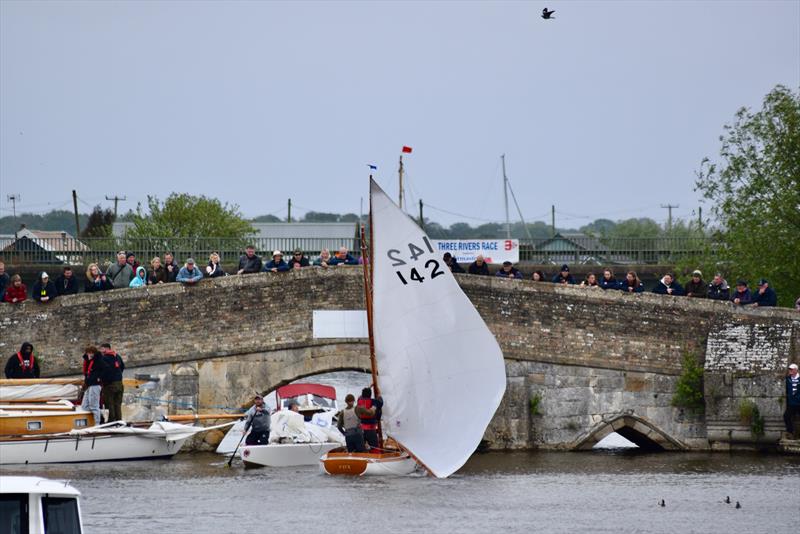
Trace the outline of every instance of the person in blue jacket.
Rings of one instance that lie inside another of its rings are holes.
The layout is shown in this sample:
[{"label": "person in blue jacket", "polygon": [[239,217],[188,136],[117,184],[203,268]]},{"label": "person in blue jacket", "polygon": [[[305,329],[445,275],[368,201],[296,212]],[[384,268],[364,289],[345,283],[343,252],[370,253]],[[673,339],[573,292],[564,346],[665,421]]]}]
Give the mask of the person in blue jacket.
[{"label": "person in blue jacket", "polygon": [[552,282],[559,284],[574,284],[576,283],[572,275],[570,274],[568,265],[564,263],[561,267],[560,272],[553,277]]},{"label": "person in blue jacket", "polygon": [[604,290],[613,289],[621,289],[619,281],[615,278],[612,269],[604,269],[602,278],[599,282],[599,286]]},{"label": "person in blue jacket", "polygon": [[330,265],[358,265],[358,260],[351,255],[348,251],[348,248],[343,246],[339,250],[335,255],[333,255],[328,263]]},{"label": "person in blue jacket", "polygon": [[682,296],[686,294],[683,288],[678,282],[674,280],[672,273],[666,273],[652,291],[653,293],[677,296]]},{"label": "person in blue jacket", "polygon": [[735,304],[740,305],[746,305],[751,303],[752,297],[747,285],[747,281],[743,279],[739,279],[736,284],[736,287],[732,295],[730,300]]},{"label": "person in blue jacket", "polygon": [[184,267],[181,268],[176,278],[176,281],[186,284],[193,285],[203,279],[203,275],[201,270],[195,266],[195,262],[193,258],[188,258]]},{"label": "person in blue jacket", "polygon": [[265,263],[262,272],[285,272],[291,270],[288,264],[283,260],[283,256],[281,250],[275,250],[273,253],[273,259]]},{"label": "person in blue jacket", "polygon": [[136,276],[130,281],[129,287],[133,288],[147,286],[147,274],[145,268],[139,265],[136,269]]},{"label": "person in blue jacket", "polygon": [[757,292],[753,293],[751,297],[751,302],[753,306],[770,307],[775,307],[777,304],[777,296],[774,290],[769,286],[769,282],[763,278],[758,283],[759,288]]},{"label": "person in blue jacket", "polygon": [[495,275],[497,277],[518,279],[522,279],[523,277],[522,273],[513,266],[512,262],[508,261],[504,261],[502,268],[497,271]]},{"label": "person in blue jacket", "polygon": [[788,374],[785,379],[786,397],[787,408],[783,415],[786,429],[786,432],[790,434],[789,438],[792,439],[795,430],[794,419],[797,415],[800,415],[800,377],[798,374],[798,365],[794,363],[789,365]]}]

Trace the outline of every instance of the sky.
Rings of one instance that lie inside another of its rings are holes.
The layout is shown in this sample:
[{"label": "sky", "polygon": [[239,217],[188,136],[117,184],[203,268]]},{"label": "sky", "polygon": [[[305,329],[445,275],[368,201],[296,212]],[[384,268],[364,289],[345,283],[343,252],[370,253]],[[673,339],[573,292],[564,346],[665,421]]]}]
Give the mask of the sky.
[{"label": "sky", "polygon": [[[7,195],[18,195],[17,213],[72,208],[71,190],[77,190],[81,213],[95,205],[114,206],[105,196],[126,197],[119,210],[131,209],[152,194],[162,199],[172,192],[203,194],[238,206],[246,217],[268,214],[286,217],[287,199],[292,198],[294,218],[309,210],[342,213],[367,210],[369,164],[377,165],[377,181],[396,198],[398,157],[404,144],[414,151],[404,156],[408,209],[416,213],[421,198],[426,218],[448,225],[461,220],[474,225],[505,220],[501,157],[505,153],[507,175],[526,221],[549,220],[551,205],[556,205],[556,225],[575,228],[598,218],[650,217],[665,222],[667,204],[678,205],[673,217],[689,218],[701,203],[693,187],[702,158],[718,156],[723,128],[742,106],[759,109],[764,96],[777,84],[800,89],[800,1],[529,1],[221,2],[207,1],[89,2],[0,0],[0,216],[12,214]],[[555,21],[539,18],[544,6],[555,9]],[[511,220],[520,219],[511,203]]]}]

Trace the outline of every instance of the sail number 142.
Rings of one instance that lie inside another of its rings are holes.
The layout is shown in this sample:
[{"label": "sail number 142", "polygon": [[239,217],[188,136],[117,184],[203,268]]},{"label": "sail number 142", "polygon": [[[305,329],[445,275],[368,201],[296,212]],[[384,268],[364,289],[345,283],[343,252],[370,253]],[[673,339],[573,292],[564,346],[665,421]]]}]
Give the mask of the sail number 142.
[{"label": "sail number 142", "polygon": [[[396,273],[400,281],[405,285],[409,284],[409,280],[421,283],[425,281],[427,274],[432,279],[444,274],[439,263],[436,259],[431,258],[425,262],[422,274],[416,267],[412,267],[406,276],[401,270],[397,270]],[[433,254],[434,250],[430,242],[427,237],[423,236],[423,240],[426,250],[413,243],[408,243],[408,259],[415,262],[422,256],[429,253]],[[391,249],[386,252],[388,257],[392,262],[392,266],[396,267],[408,265],[406,260],[401,257],[402,253],[399,249]]]}]

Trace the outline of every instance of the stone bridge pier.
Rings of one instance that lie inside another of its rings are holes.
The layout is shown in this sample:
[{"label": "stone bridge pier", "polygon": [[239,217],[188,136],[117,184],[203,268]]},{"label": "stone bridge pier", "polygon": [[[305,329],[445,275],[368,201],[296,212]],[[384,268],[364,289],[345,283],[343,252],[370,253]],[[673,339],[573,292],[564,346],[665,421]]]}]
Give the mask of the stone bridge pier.
[{"label": "stone bridge pier", "polygon": [[[458,281],[498,339],[504,354],[508,379],[507,392],[484,438],[492,448],[525,448],[588,449],[613,430],[647,449],[681,450],[772,447],[782,427],[783,374],[789,362],[800,360],[800,313],[787,309],[735,308],[731,304],[646,294],[630,295],[617,292],[457,274]],[[49,304],[0,305],[0,353],[7,358],[26,340],[34,344],[45,376],[79,375],[83,345],[108,341],[126,358],[126,376],[149,374],[161,379],[152,389],[128,391],[127,399],[137,398],[136,408],[125,414],[136,416],[161,405],[172,412],[193,409],[210,412],[247,405],[254,391],[265,392],[297,379],[331,371],[364,370],[368,368],[368,348],[364,339],[317,339],[313,334],[314,310],[363,310],[362,274],[358,266],[218,278],[190,287],[173,284],[62,297]],[[671,404],[686,354],[704,367],[705,414],[697,415]],[[759,425],[753,425],[752,406],[756,406]],[[750,419],[743,418],[745,404],[750,407]]]}]

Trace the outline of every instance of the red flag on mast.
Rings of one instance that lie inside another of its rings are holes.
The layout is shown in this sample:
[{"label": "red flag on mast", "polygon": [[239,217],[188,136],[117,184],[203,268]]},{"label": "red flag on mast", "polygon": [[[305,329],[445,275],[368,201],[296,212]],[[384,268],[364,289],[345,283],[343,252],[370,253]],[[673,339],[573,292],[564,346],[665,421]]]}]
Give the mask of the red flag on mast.
[{"label": "red flag on mast", "polygon": [[403,146],[402,148],[402,152],[405,153],[410,153],[412,152],[412,148],[408,146]]}]

